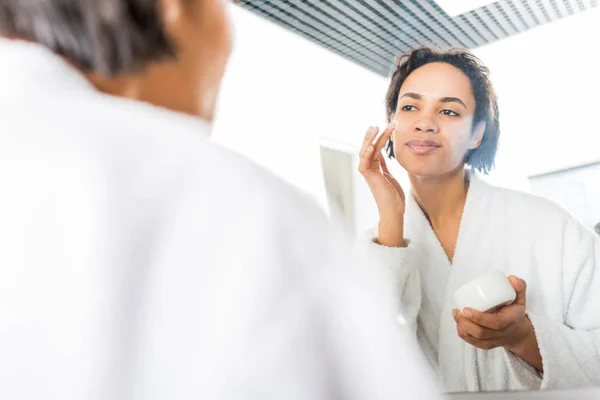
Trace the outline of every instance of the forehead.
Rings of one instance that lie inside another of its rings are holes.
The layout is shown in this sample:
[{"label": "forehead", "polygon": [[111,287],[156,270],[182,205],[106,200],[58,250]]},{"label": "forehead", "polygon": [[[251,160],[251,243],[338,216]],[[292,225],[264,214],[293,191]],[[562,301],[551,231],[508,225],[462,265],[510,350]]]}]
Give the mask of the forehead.
[{"label": "forehead", "polygon": [[420,94],[427,99],[436,99],[444,97],[458,97],[466,104],[468,108],[475,108],[475,100],[469,79],[460,69],[449,64],[441,62],[435,62],[424,65],[412,72],[406,79],[400,89],[400,96],[408,92]]}]

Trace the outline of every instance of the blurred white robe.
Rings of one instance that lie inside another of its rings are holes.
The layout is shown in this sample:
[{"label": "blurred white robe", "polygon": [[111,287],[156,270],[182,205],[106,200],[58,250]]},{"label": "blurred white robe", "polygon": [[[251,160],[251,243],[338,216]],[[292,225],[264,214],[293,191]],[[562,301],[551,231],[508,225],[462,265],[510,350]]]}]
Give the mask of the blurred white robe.
[{"label": "blurred white robe", "polygon": [[[407,209],[405,219],[405,236],[409,243],[406,248],[388,248],[372,242],[377,235],[376,228],[360,241],[360,248],[386,264],[394,272],[402,294],[399,300],[406,320],[413,328],[429,361],[437,371],[445,389],[451,392],[565,388],[600,385],[600,241],[594,233],[585,228],[563,209],[546,199],[520,192],[492,186],[472,174],[453,259],[449,260],[427,219],[412,195],[407,196]],[[462,285],[492,269],[518,276],[527,282],[527,313],[533,324],[543,361],[543,375],[502,347],[488,351],[477,349],[458,337],[452,313],[454,292]]]},{"label": "blurred white robe", "polygon": [[100,94],[77,72],[59,58],[37,45],[0,39],[0,399],[358,399],[433,398],[436,392],[414,340],[396,323],[393,286],[384,269],[353,262],[345,244],[314,205],[286,185],[244,159],[212,143],[208,137],[210,126],[206,122],[137,102]]}]

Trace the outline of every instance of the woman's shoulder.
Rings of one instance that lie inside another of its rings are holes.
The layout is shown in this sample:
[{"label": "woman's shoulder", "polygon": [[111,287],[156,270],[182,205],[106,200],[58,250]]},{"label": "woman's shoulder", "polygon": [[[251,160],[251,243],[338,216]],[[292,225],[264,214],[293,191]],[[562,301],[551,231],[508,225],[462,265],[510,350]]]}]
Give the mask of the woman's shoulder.
[{"label": "woman's shoulder", "polygon": [[573,215],[559,204],[553,200],[537,195],[523,191],[494,185],[483,181],[481,184],[485,192],[490,196],[490,200],[499,207],[508,211],[512,214],[519,214],[525,217],[531,218],[537,216],[547,219],[553,218],[564,221],[570,220],[574,220]]}]

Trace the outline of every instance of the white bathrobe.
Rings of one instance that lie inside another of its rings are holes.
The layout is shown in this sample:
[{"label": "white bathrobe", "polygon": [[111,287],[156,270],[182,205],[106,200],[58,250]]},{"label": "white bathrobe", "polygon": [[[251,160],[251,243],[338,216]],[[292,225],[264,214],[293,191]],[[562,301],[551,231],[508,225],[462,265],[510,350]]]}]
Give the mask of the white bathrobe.
[{"label": "white bathrobe", "polygon": [[99,94],[79,73],[42,47],[0,39],[0,399],[116,399],[360,399],[435,398],[433,380],[424,373],[426,362],[410,334],[397,325],[393,286],[385,271],[352,262],[348,249],[317,208],[294,190],[247,161],[209,141],[209,123],[137,102]]},{"label": "white bathrobe", "polygon": [[[400,303],[404,311],[404,317],[416,330],[421,346],[448,391],[455,392],[462,391],[564,388],[600,385],[600,241],[594,233],[586,229],[567,212],[548,200],[524,193],[492,186],[472,174],[452,264],[448,258],[424,214],[412,195],[408,196],[405,220],[405,236],[409,243],[406,248],[388,248],[372,242],[377,233],[375,228],[360,243],[379,260],[383,260],[396,274],[396,280],[402,292]],[[453,294],[461,285],[491,269],[497,269],[523,278],[527,283],[527,313],[533,324],[543,361],[544,374],[538,374],[533,368],[511,353],[501,348],[488,351],[477,349],[458,337],[455,322],[452,316]]]}]

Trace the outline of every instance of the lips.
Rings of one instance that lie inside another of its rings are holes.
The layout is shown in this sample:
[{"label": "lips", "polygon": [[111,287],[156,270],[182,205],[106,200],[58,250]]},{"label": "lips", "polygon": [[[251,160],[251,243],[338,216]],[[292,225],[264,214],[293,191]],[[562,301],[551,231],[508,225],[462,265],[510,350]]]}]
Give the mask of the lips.
[{"label": "lips", "polygon": [[413,153],[422,155],[425,154],[429,154],[434,152],[442,146],[436,142],[427,140],[413,140],[405,144]]}]

